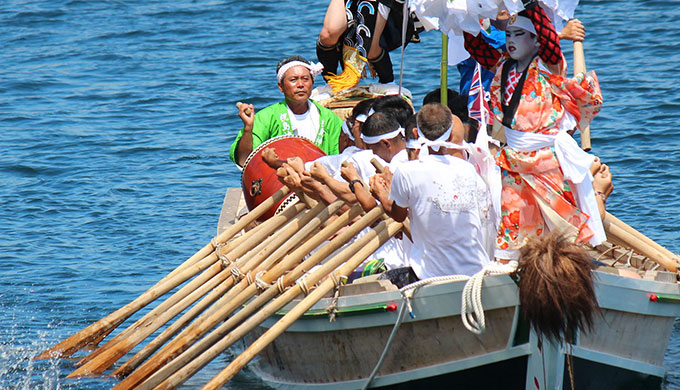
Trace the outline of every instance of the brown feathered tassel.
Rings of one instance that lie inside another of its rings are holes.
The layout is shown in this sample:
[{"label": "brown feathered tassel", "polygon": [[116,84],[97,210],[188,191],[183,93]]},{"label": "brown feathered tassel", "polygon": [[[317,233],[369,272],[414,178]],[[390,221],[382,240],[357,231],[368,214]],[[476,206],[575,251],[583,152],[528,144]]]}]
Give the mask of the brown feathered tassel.
[{"label": "brown feathered tassel", "polygon": [[521,250],[518,268],[516,272],[519,276],[519,286],[521,309],[524,317],[537,333],[553,340],[562,341],[567,337],[571,338],[572,333],[577,329],[588,330],[592,327],[593,317],[598,309],[598,305],[594,290],[592,270],[594,266],[590,257],[584,248],[559,233],[552,232],[541,237],[532,238]]}]

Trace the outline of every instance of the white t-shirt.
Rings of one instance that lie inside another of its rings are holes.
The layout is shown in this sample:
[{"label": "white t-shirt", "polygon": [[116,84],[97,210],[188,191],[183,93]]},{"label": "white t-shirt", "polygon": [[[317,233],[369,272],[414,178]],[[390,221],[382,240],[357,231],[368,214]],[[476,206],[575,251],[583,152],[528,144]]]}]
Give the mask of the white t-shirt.
[{"label": "white t-shirt", "polygon": [[[387,268],[392,269],[403,267],[409,264],[407,256],[408,251],[407,247],[410,242],[406,236],[402,239],[391,238],[370,256],[368,258],[369,260],[379,258],[383,259]],[[370,150],[364,150],[354,154],[348,161],[354,164],[363,182],[368,186],[370,177],[376,174],[376,170],[371,161],[374,157],[383,167],[388,164]],[[370,229],[366,229],[357,236],[359,237],[367,232]]]},{"label": "white t-shirt", "polygon": [[288,106],[289,119],[295,135],[301,136],[315,143],[319,131],[320,115],[318,108],[310,101],[308,101],[308,110],[303,114],[298,115],[293,113]]},{"label": "white t-shirt", "polygon": [[403,149],[393,156],[389,164],[390,170],[393,174],[397,167],[404,163],[409,161],[408,157],[408,153],[406,149]]},{"label": "white t-shirt", "polygon": [[446,155],[431,155],[415,161],[410,161],[399,166],[394,174],[389,198],[395,202],[398,206],[408,208],[413,242],[409,255],[409,264],[420,279],[439,276],[452,275],[473,275],[489,262],[489,255],[486,249],[488,245],[483,210],[492,206],[487,186],[471,164],[461,159]]},{"label": "white t-shirt", "polygon": [[354,146],[350,146],[345,148],[342,153],[333,155],[327,155],[317,158],[316,160],[305,162],[304,166],[305,170],[309,171],[314,162],[319,162],[327,171],[330,175],[339,180],[342,180],[340,171],[342,164],[345,160],[350,160],[353,155],[364,151]]}]

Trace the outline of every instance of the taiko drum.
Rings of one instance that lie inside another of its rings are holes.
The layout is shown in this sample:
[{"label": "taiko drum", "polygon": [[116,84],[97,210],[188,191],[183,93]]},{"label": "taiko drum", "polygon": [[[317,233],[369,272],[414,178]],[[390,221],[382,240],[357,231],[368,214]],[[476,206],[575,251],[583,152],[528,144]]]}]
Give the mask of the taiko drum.
[{"label": "taiko drum", "polygon": [[[321,149],[305,138],[292,135],[285,135],[270,139],[259,145],[248,157],[244,165],[241,178],[242,188],[248,210],[252,210],[284,186],[276,175],[276,170],[271,168],[262,160],[261,153],[266,148],[273,148],[281,161],[291,157],[299,157],[305,162],[315,160],[325,154]],[[291,195],[275,205],[257,220],[261,222],[273,216],[282,204],[290,201]]]}]

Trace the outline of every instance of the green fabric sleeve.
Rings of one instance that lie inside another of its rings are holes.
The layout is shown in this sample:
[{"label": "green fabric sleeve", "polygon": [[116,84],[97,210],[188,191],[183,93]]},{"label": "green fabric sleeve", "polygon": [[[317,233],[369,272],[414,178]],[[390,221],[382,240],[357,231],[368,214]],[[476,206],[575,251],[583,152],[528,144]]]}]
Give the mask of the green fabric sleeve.
[{"label": "green fabric sleeve", "polygon": [[315,102],[320,112],[320,117],[324,122],[324,136],[320,148],[328,155],[335,154],[339,154],[339,149],[338,140],[341,132],[342,120],[333,112]]}]

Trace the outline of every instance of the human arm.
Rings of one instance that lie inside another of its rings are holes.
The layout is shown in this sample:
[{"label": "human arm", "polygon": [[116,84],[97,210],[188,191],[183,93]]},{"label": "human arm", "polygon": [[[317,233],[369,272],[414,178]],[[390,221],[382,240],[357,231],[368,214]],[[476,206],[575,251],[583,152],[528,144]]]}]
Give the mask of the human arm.
[{"label": "human arm", "polygon": [[599,158],[597,158],[591,167],[591,172],[593,176],[593,188],[596,194],[596,199],[598,206],[598,210],[602,219],[604,220],[606,213],[606,200],[612,192],[614,188],[612,181],[612,175],[609,168],[606,164],[601,164]]},{"label": "human arm", "polygon": [[277,169],[281,167],[286,161],[279,159],[276,151],[272,148],[266,148],[262,150],[261,156],[263,160],[267,165],[273,169]]},{"label": "human arm", "polygon": [[538,4],[537,0],[530,0],[525,5],[525,10],[533,24],[537,34],[537,39],[540,45],[539,52],[540,58],[547,64],[556,65],[561,62],[563,57],[559,41],[559,37],[554,28],[552,22],[545,12]]},{"label": "human arm", "polygon": [[323,201],[328,204],[333,202],[339,198],[325,185],[312,177],[310,173],[304,170],[300,175],[302,188],[305,193],[314,199]]},{"label": "human arm", "polygon": [[334,195],[348,203],[356,203],[356,196],[351,192],[348,184],[339,181],[331,176],[323,165],[316,161],[311,167],[310,170],[311,177],[327,186],[328,188]]},{"label": "human arm", "polygon": [[585,41],[585,27],[579,19],[573,19],[568,21],[568,22],[562,30],[559,35],[559,39],[564,39],[574,41]]},{"label": "human arm", "polygon": [[364,211],[368,211],[377,206],[375,198],[369,193],[369,189],[365,187],[365,183],[362,181],[361,177],[353,164],[349,162],[343,162],[341,169],[341,176],[349,183],[353,183],[350,187],[350,191],[354,189],[353,193]]},{"label": "human arm", "polygon": [[253,129],[255,113],[254,106],[251,104],[242,103],[239,107],[239,112],[238,114],[244,125],[241,135],[240,140],[234,142],[237,142],[234,160],[238,165],[243,166],[248,156],[253,151]]},{"label": "human arm", "polygon": [[470,54],[481,66],[490,71],[494,72],[497,64],[501,56],[501,52],[488,43],[482,36],[481,31],[476,37],[464,31],[464,47]]},{"label": "human arm", "polygon": [[[393,200],[389,199],[390,193],[390,186],[391,184],[385,174],[376,174],[370,178],[370,186],[371,192],[375,198],[379,200],[381,203],[385,212],[397,222],[403,222],[408,216],[408,209],[397,205]],[[390,168],[385,168],[388,173]]]}]

